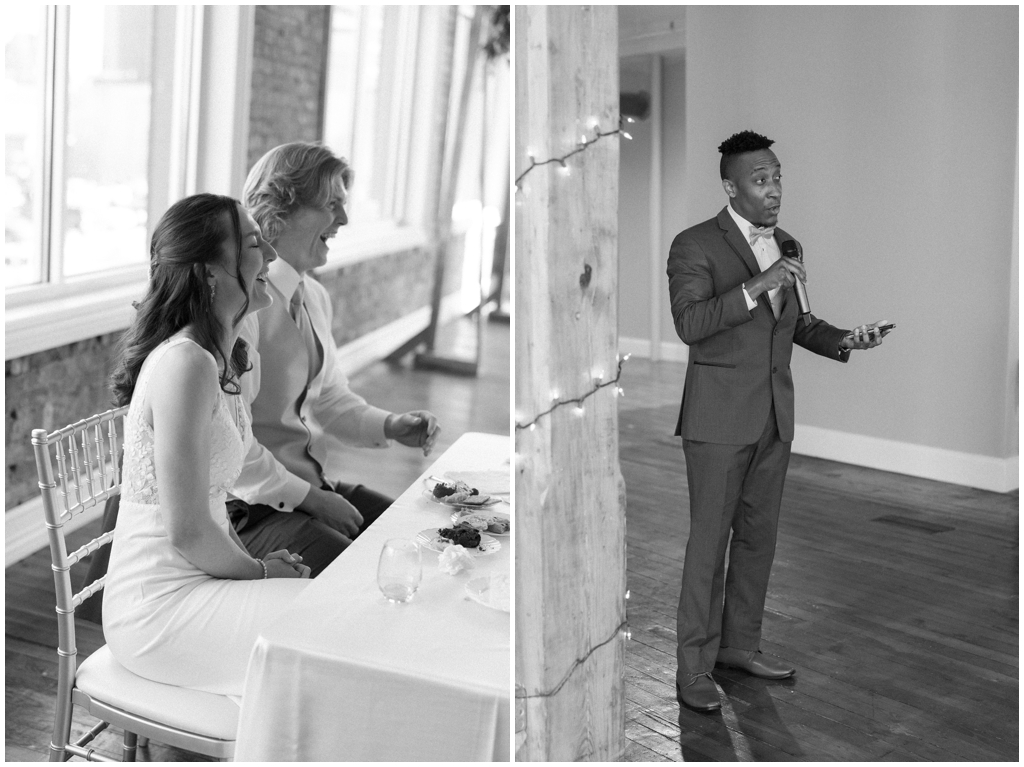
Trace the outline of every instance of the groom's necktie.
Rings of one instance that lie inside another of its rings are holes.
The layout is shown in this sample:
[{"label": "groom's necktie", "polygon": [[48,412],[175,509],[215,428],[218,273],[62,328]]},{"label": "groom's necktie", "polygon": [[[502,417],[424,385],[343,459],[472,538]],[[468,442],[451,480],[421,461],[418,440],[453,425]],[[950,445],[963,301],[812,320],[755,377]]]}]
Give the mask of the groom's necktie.
[{"label": "groom's necktie", "polygon": [[307,379],[307,384],[313,379],[321,367],[323,354],[322,347],[313,330],[309,315],[304,303],[304,280],[300,280],[290,302],[290,315],[296,324],[307,350],[309,365]]}]

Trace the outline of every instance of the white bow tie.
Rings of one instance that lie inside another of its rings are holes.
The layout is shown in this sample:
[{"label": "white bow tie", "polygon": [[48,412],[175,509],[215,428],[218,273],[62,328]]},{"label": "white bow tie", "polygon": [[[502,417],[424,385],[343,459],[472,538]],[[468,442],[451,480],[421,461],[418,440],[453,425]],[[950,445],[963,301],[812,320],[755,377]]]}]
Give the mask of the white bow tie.
[{"label": "white bow tie", "polygon": [[749,242],[752,248],[759,237],[763,237],[766,241],[771,240],[774,234],[775,227],[764,227],[750,226]]}]

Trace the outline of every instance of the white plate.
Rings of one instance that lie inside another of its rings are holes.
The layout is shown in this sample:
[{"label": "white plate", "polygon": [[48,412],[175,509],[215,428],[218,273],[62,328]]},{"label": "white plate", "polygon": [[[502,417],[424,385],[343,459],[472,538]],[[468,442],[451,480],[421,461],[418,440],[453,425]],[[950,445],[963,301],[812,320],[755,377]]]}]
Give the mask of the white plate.
[{"label": "white plate", "polygon": [[482,503],[471,503],[467,502],[453,503],[447,501],[446,498],[439,498],[434,496],[432,491],[436,483],[429,479],[424,479],[424,484],[426,488],[423,494],[429,500],[434,503],[452,508],[466,509],[471,510],[479,510],[501,503],[502,499],[481,494],[479,497],[482,499]]},{"label": "white plate", "polygon": [[510,613],[510,604],[507,602],[500,604],[493,604],[491,600],[491,595],[490,591],[491,585],[489,577],[478,577],[472,579],[466,583],[465,589],[469,598],[487,607],[504,612]]},{"label": "white plate", "polygon": [[503,533],[499,533],[491,531],[480,531],[484,534],[499,537],[509,537],[511,526],[510,518],[505,514],[483,510],[465,510],[461,509],[453,512],[451,516],[451,520],[453,525],[459,524],[464,519],[469,516],[494,517],[500,518],[509,522],[510,526],[510,530]]},{"label": "white plate", "polygon": [[448,480],[457,480],[465,482],[472,487],[477,487],[482,492],[492,495],[509,495],[511,482],[509,468],[507,464],[503,470],[467,471],[449,471],[444,473],[444,478]]},{"label": "white plate", "polygon": [[[416,538],[417,542],[432,551],[440,553],[453,542],[438,535],[438,528],[429,528],[418,533]],[[491,554],[501,549],[501,543],[495,538],[487,534],[481,534],[479,548],[466,548],[469,553],[477,556]]]}]

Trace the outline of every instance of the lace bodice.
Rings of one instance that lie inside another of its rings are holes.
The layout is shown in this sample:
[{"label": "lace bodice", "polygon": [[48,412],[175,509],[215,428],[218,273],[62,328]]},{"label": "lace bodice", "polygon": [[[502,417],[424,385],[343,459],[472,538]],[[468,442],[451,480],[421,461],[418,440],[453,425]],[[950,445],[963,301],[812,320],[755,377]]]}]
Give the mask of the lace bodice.
[{"label": "lace bodice", "polygon": [[[146,391],[149,379],[168,349],[181,343],[196,343],[187,338],[180,337],[169,340],[155,349],[143,364],[125,422],[122,500],[159,506],[159,489],[156,482],[153,427],[145,420]],[[252,438],[250,424],[240,396],[226,394],[221,390],[213,413],[210,440],[210,481],[209,496],[211,500],[221,502],[240,473],[246,450]]]}]

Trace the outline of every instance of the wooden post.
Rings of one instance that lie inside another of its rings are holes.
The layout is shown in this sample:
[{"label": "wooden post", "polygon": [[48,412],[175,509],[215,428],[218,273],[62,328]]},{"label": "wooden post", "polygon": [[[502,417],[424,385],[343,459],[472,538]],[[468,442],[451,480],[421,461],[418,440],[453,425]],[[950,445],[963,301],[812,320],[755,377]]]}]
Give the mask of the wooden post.
[{"label": "wooden post", "polygon": [[[516,6],[516,98],[515,163],[519,189],[515,194],[516,285],[516,759],[540,761],[613,760],[624,750],[625,500],[618,460],[616,279],[619,136],[594,137],[619,128],[617,15],[615,6]],[[589,146],[561,163],[531,166],[579,149],[584,135]]]}]

